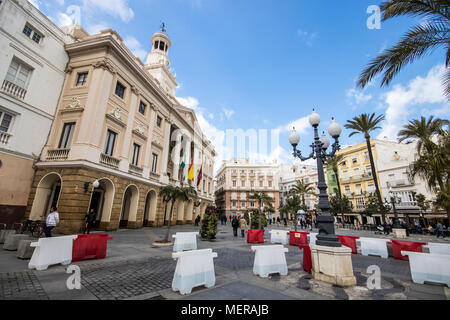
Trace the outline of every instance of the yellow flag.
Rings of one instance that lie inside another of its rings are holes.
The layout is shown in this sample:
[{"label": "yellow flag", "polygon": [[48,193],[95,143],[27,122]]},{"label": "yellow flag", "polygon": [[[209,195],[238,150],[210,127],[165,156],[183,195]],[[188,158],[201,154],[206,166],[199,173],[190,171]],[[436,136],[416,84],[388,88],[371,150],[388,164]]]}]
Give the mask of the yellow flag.
[{"label": "yellow flag", "polygon": [[188,179],[188,180],[193,181],[194,179],[194,171],[193,164],[192,162],[189,168]]}]

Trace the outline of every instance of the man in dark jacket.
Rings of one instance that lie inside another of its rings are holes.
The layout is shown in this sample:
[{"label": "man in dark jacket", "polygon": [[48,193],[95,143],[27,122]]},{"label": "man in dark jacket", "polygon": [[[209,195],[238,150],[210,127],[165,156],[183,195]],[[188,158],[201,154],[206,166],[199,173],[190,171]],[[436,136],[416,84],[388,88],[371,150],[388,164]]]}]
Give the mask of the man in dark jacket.
[{"label": "man in dark jacket", "polygon": [[234,234],[234,237],[237,237],[237,231],[240,225],[238,220],[235,216],[232,221],[232,225]]},{"label": "man in dark jacket", "polygon": [[91,209],[89,213],[87,215],[86,213],[85,219],[86,225],[85,232],[86,234],[90,234],[90,230],[93,228],[96,220],[96,214],[94,210],[95,209]]}]

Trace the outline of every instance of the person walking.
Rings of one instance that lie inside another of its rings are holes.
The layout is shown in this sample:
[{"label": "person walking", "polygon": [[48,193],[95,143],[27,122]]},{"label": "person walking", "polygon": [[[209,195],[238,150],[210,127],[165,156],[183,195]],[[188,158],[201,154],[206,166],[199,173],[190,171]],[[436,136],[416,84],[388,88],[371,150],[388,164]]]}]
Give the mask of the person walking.
[{"label": "person walking", "polygon": [[58,225],[59,221],[59,214],[56,207],[51,207],[50,212],[47,217],[46,220],[46,228],[45,233],[48,238],[52,237],[52,230]]},{"label": "person walking", "polygon": [[248,226],[246,221],[245,218],[241,218],[239,222],[240,223],[241,235],[243,239],[245,236],[245,231]]},{"label": "person walking", "polygon": [[90,209],[90,211],[85,217],[85,227],[84,234],[90,234],[90,232],[93,227],[96,220],[96,218],[97,214],[95,213],[94,209]]},{"label": "person walking", "polygon": [[436,230],[437,238],[439,238],[442,234],[443,239],[445,239],[445,234],[443,226],[439,221],[437,224]]},{"label": "person walking", "polygon": [[235,216],[232,221],[232,225],[234,236],[235,237],[237,237],[237,230],[239,227],[239,222]]},{"label": "person walking", "polygon": [[200,219],[200,215],[198,215],[195,220],[195,226],[199,226]]}]

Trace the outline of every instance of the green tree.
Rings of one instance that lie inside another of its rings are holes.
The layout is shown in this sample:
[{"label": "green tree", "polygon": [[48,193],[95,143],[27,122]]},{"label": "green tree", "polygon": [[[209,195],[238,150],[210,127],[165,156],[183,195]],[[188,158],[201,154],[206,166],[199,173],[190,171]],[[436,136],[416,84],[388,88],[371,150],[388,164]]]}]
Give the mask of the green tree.
[{"label": "green tree", "polygon": [[415,199],[417,202],[417,204],[421,211],[422,220],[424,227],[425,225],[424,213],[431,208],[431,203],[432,201],[426,199],[425,195],[421,194],[417,194],[416,196],[415,194]]},{"label": "green tree", "polygon": [[288,214],[290,213],[294,215],[294,225],[295,231],[297,231],[297,227],[298,217],[297,213],[303,206],[299,196],[298,195],[294,193],[287,198],[286,201],[285,207]]},{"label": "green tree", "polygon": [[301,205],[302,203],[301,209],[302,209],[306,212],[308,209],[306,205],[305,198],[307,195],[311,195],[316,196],[315,189],[315,187],[310,183],[311,184],[306,184],[303,180],[299,180],[300,181],[297,181],[295,187],[294,185],[290,191],[290,193],[298,195],[301,199]]},{"label": "green tree", "polygon": [[385,213],[382,199],[380,189],[378,183],[377,174],[370,140],[371,138],[370,133],[376,129],[380,129],[379,124],[386,119],[383,114],[375,118],[375,113],[371,114],[366,114],[364,113],[357,117],[355,117],[351,120],[347,121],[347,124],[345,124],[345,128],[349,129],[354,130],[349,136],[350,137],[356,134],[363,133],[366,141],[371,167],[372,175],[376,191],[377,199],[379,204],[379,208],[382,215],[383,223],[385,223]]},{"label": "green tree", "polygon": [[338,155],[336,154],[335,156],[327,160],[327,165],[332,168],[333,171],[335,175],[338,189],[338,194],[339,206],[342,217],[342,221],[344,224],[344,209],[342,196],[340,184],[339,179],[338,167],[341,165],[344,158],[344,156],[342,155]]},{"label": "green tree", "polygon": [[259,205],[257,209],[259,217],[259,229],[261,229],[262,223],[262,221],[261,220],[263,215],[261,211],[263,205],[271,206],[274,199],[265,194],[266,193],[260,192],[262,193],[254,193],[249,196],[249,200],[257,200]]},{"label": "green tree", "polygon": [[206,208],[205,213],[201,222],[200,230],[200,234],[202,238],[203,239],[207,239],[211,240],[215,239],[217,232],[217,223],[218,219],[216,209],[215,207],[210,206]]},{"label": "green tree", "polygon": [[192,186],[186,187],[181,187],[169,185],[160,190],[160,195],[163,199],[167,199],[167,203],[171,202],[169,218],[167,231],[165,236],[163,242],[168,243],[169,241],[169,235],[173,214],[173,209],[176,201],[182,201],[180,202],[188,201],[190,196],[196,196],[197,194],[196,190]]},{"label": "green tree", "polygon": [[342,221],[345,221],[344,217],[344,213],[347,212],[351,212],[352,210],[351,203],[347,196],[343,195],[340,199],[337,195],[335,196],[330,196],[330,211],[333,215],[337,215],[339,213],[343,214],[342,215]]},{"label": "green tree", "polygon": [[406,16],[421,18],[420,24],[410,29],[396,45],[391,48],[385,50],[379,55],[371,61],[361,74],[358,81],[358,86],[365,88],[377,74],[384,73],[381,84],[381,86],[385,86],[389,85],[393,78],[402,70],[405,65],[412,63],[418,59],[429,54],[440,47],[446,49],[446,61],[447,71],[443,80],[445,95],[450,96],[450,71],[448,68],[450,65],[450,32],[449,28],[450,20],[450,12],[449,8],[450,4],[448,0],[392,0],[381,3],[382,22],[395,17]]}]

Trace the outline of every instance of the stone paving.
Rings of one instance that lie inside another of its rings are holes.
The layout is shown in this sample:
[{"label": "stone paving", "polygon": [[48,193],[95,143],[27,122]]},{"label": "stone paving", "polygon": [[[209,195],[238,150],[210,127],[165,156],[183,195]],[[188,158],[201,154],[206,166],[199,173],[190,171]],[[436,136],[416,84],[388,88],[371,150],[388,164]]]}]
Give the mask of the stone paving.
[{"label": "stone paving", "polygon": [[[146,228],[138,230],[121,230],[109,233],[114,239],[108,242],[108,257],[103,260],[88,260],[76,263],[81,269],[81,290],[67,290],[66,281],[69,276],[63,266],[54,266],[45,271],[31,271],[27,269],[28,261],[15,258],[15,252],[10,252],[0,249],[0,299],[48,299],[53,300],[64,299],[87,300],[163,300],[167,299],[196,300],[326,300],[330,299],[347,300],[371,299],[376,300],[404,300],[408,299],[421,300],[430,299],[449,300],[450,290],[444,286],[430,284],[420,285],[412,283],[408,261],[353,255],[352,260],[358,285],[348,288],[343,288],[315,280],[302,269],[302,255],[298,247],[288,246],[289,250],[286,256],[289,272],[287,276],[273,275],[265,279],[252,275],[254,254],[245,240],[240,237],[234,238],[229,222],[226,227],[220,225],[216,241],[211,242],[198,240],[198,249],[212,248],[219,255],[214,260],[216,276],[216,285],[209,289],[202,287],[195,288],[190,295],[182,296],[177,292],[173,292],[171,288],[176,262],[171,256],[172,247],[158,248],[152,246],[153,241],[160,239],[164,236],[166,229]],[[382,272],[381,290],[369,290],[366,285],[368,276],[367,266],[378,265]],[[348,230],[337,230],[337,234],[351,234],[359,236],[377,237],[373,232]],[[197,231],[196,226],[172,226],[171,235],[176,232]],[[420,240],[438,242],[435,237],[422,236]],[[419,237],[412,236],[409,240],[419,240]],[[265,232],[265,238],[269,241],[269,233]],[[283,231],[283,227],[273,227]]]}]

